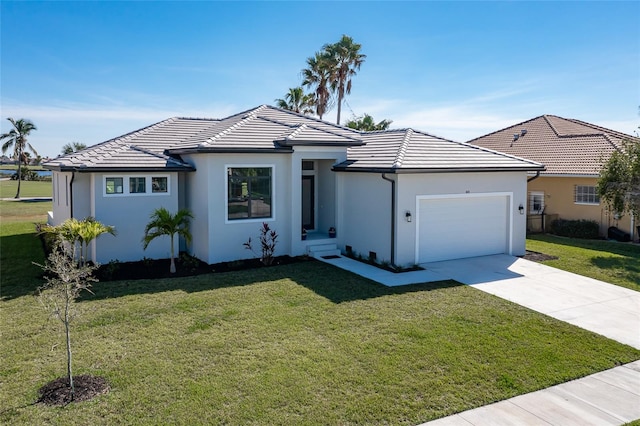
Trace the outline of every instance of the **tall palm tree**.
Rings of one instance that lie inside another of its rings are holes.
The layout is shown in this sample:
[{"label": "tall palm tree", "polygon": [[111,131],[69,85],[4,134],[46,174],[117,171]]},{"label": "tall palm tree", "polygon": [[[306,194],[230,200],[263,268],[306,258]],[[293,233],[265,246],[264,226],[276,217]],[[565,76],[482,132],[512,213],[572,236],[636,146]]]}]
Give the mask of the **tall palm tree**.
[{"label": "tall palm tree", "polygon": [[191,242],[191,235],[189,231],[189,227],[190,219],[194,217],[188,209],[181,209],[174,215],[170,213],[166,208],[162,207],[154,210],[150,217],[150,221],[145,228],[145,234],[143,238],[143,246],[145,251],[151,241],[160,236],[169,236],[171,246],[170,273],[176,273],[174,257],[174,235],[177,234],[183,237],[187,242]]},{"label": "tall palm tree", "polygon": [[311,94],[305,94],[302,87],[296,87],[294,88],[290,88],[288,93],[284,97],[284,99],[275,99],[276,105],[280,108],[304,114],[310,114],[314,112],[314,96]]},{"label": "tall palm tree", "polygon": [[313,91],[315,99],[315,112],[321,120],[324,114],[331,108],[331,93],[329,89],[329,85],[331,72],[331,64],[329,58],[325,52],[316,52],[315,56],[307,58],[307,68],[302,70],[303,84],[301,85],[310,87]]},{"label": "tall palm tree", "polygon": [[38,157],[36,150],[27,142],[27,137],[32,130],[37,130],[36,126],[30,121],[26,119],[20,119],[16,120],[12,118],[8,118],[14,128],[8,132],[0,135],[0,141],[5,140],[1,148],[3,155],[10,148],[13,146],[13,156],[18,164],[18,183],[17,192],[15,197],[16,199],[20,198],[20,192],[22,176],[21,169],[22,163],[26,160],[25,155],[27,149],[31,151]]},{"label": "tall palm tree", "polygon": [[350,94],[352,85],[351,79],[360,68],[366,57],[366,55],[360,53],[361,44],[355,43],[351,37],[344,34],[338,43],[325,45],[323,48],[330,59],[332,71],[329,82],[332,92],[337,93],[337,124],[340,124],[341,108],[345,94]]}]

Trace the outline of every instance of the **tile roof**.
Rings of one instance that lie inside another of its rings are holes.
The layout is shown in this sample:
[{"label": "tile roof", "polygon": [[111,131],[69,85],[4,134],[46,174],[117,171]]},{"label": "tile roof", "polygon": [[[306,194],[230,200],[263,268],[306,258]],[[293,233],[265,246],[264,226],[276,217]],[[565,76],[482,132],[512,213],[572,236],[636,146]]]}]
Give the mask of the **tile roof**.
[{"label": "tile roof", "polygon": [[469,141],[469,144],[480,146],[512,155],[533,160],[546,165],[546,171],[542,175],[567,175],[598,176],[602,163],[606,162],[614,150],[620,150],[624,139],[638,139],[629,135],[574,119],[568,119],[552,115],[543,115]]},{"label": "tile roof", "polygon": [[348,148],[348,160],[335,166],[335,170],[354,171],[373,171],[397,173],[410,172],[480,171],[495,170],[543,170],[542,165],[487,149],[444,139],[422,132],[411,129],[392,130],[362,133],[365,146]]},{"label": "tile roof", "polygon": [[295,145],[338,146],[348,148],[348,161],[336,166],[337,170],[402,172],[407,171],[511,170],[541,170],[542,166],[533,162],[481,148],[447,140],[409,129],[374,132],[361,132],[306,116],[265,105],[221,119],[171,118],[150,126],[88,148],[77,153],[60,157],[45,163],[45,167],[60,170],[92,171],[97,170],[193,170],[190,165],[183,162],[178,155],[187,153],[224,152],[292,152]]}]

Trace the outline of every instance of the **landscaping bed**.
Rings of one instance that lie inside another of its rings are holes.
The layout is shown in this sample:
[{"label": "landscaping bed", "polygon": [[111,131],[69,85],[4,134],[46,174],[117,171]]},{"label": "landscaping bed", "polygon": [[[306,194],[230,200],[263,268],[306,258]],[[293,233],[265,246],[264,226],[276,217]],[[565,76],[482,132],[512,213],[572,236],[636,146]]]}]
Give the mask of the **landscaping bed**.
[{"label": "landscaping bed", "polygon": [[[100,281],[133,280],[171,278],[194,276],[211,273],[218,273],[268,267],[257,258],[218,263],[210,265],[183,252],[176,260],[176,273],[170,273],[170,259],[145,259],[133,262],[124,262],[114,261],[101,265],[95,275]],[[305,256],[280,256],[274,258],[271,266],[285,265],[312,260],[312,258]]]}]

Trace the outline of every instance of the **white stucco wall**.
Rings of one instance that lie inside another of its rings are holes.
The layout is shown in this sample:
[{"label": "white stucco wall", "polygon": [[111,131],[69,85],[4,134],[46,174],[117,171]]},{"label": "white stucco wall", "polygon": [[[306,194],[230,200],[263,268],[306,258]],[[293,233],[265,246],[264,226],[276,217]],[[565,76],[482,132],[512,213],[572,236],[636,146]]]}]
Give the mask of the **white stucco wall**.
[{"label": "white stucco wall", "polygon": [[[259,236],[262,223],[265,222],[278,233],[275,255],[290,254],[291,226],[291,179],[290,154],[199,154],[195,155],[184,155],[183,159],[196,167],[197,172],[190,175],[186,202],[195,217],[192,228],[193,237],[192,254],[209,264],[256,257],[254,253],[244,248],[243,244],[251,237],[255,252],[260,254]],[[227,220],[227,167],[273,167],[272,217],[241,220]]]},{"label": "white stucco wall", "polygon": [[[150,218],[151,213],[157,208],[164,207],[172,213],[178,212],[178,174],[174,172],[170,173],[119,173],[91,174],[91,215],[104,224],[114,226],[117,233],[115,237],[107,234],[100,236],[92,248],[94,259],[101,263],[107,263],[112,260],[127,261],[139,260],[145,257],[157,259],[170,257],[170,248],[169,237],[160,237],[151,242],[147,249],[143,251],[142,240],[144,233],[144,229]],[[168,193],[127,194],[109,195],[104,194],[104,176],[123,177],[145,176],[148,180],[153,176],[169,176]],[[178,253],[178,242],[177,237],[174,246],[176,256]],[[75,216],[81,219],[85,216]]]},{"label": "white stucco wall", "polygon": [[[339,192],[342,203],[338,231],[341,250],[348,245],[352,247],[353,251],[365,257],[369,257],[369,252],[375,252],[378,261],[391,261],[390,231],[391,211],[391,183],[382,179],[381,174],[377,173],[350,173],[338,172]],[[392,179],[396,179],[394,175],[386,175]]]},{"label": "white stucco wall", "polygon": [[[452,173],[430,174],[398,174],[397,215],[398,219],[396,233],[396,264],[401,265],[409,265],[414,263],[416,258],[416,244],[417,208],[416,197],[420,195],[455,194],[499,193],[505,192],[513,194],[510,201],[512,206],[511,246],[512,250],[511,254],[517,256],[525,254],[526,232],[526,215],[519,215],[518,207],[521,203],[526,208],[527,193],[526,186],[526,172],[486,172],[482,173]],[[406,211],[410,211],[414,219],[409,223],[404,218]],[[474,221],[474,214],[471,210],[468,215],[470,221]]]},{"label": "white stucco wall", "polygon": [[49,224],[55,226],[59,225],[67,219],[71,217],[71,195],[69,191],[69,183],[72,177],[71,172],[60,172],[52,171],[52,204],[53,222]]}]

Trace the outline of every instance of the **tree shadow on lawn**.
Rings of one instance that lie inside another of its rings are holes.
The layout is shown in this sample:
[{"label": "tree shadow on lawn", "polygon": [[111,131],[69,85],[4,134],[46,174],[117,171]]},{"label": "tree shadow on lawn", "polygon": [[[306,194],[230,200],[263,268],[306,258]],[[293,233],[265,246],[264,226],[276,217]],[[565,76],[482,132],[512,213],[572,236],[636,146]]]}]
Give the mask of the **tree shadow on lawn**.
[{"label": "tree shadow on lawn", "polygon": [[0,300],[7,300],[34,294],[35,290],[44,283],[42,269],[32,262],[44,263],[44,257],[40,238],[34,233],[26,233],[13,235],[3,236],[0,240],[1,263],[0,268]]},{"label": "tree shadow on lawn", "polygon": [[622,258],[618,257],[607,257],[599,256],[591,259],[591,263],[596,266],[611,273],[612,275],[616,275],[636,284],[635,289],[640,291],[640,261],[631,257],[626,256]]},{"label": "tree shadow on lawn", "polygon": [[96,300],[142,294],[148,294],[179,290],[190,293],[225,288],[245,286],[265,282],[287,279],[303,286],[334,303],[338,303],[375,298],[390,295],[425,291],[462,285],[454,281],[447,281],[392,287],[388,287],[349,272],[315,260],[310,260],[297,263],[239,271],[215,273],[188,277],[180,277],[164,279],[103,282],[94,283],[92,287],[93,294],[85,294],[81,300]]}]

